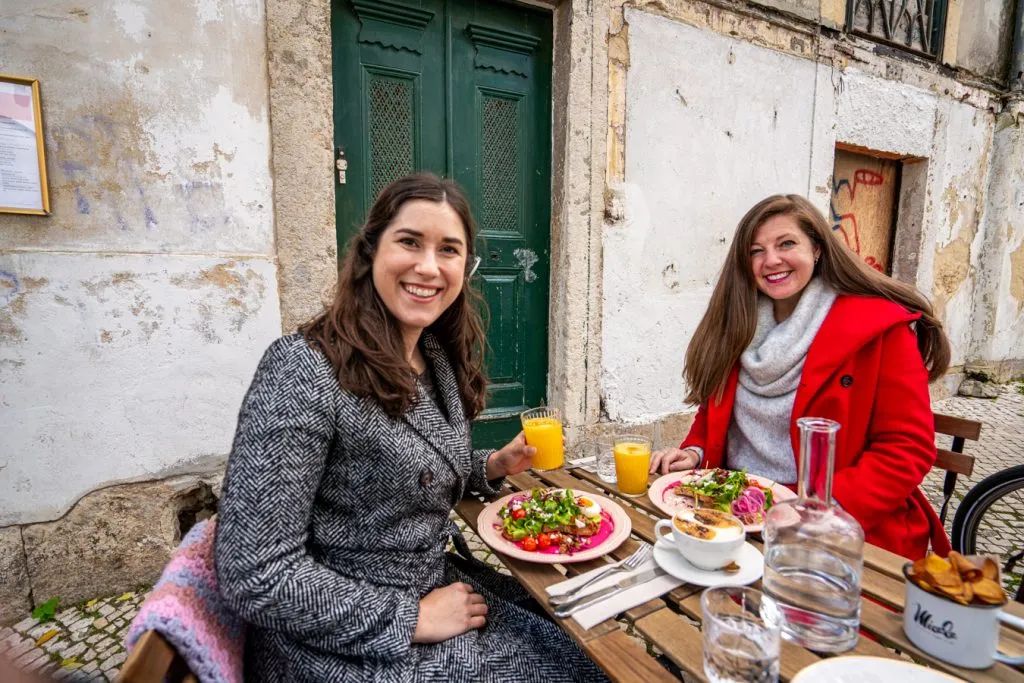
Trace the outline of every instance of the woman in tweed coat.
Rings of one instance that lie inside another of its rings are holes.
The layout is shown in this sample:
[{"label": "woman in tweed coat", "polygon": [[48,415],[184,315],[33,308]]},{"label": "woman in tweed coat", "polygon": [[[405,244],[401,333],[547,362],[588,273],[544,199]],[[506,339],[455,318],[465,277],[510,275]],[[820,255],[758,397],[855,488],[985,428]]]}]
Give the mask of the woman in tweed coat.
[{"label": "woman in tweed coat", "polygon": [[521,435],[499,451],[471,449],[470,420],[482,409],[485,387],[480,358],[481,327],[465,282],[474,258],[474,228],[468,204],[456,185],[428,174],[399,179],[381,193],[347,252],[333,305],[296,334],[275,341],[264,355],[242,406],[220,505],[215,552],[218,587],[227,603],[247,622],[246,679],[257,681],[603,681],[604,676],[554,622],[544,618],[517,583],[474,560],[445,553],[450,535],[466,550],[448,514],[467,489],[494,495],[502,477],[527,469],[533,452]]}]

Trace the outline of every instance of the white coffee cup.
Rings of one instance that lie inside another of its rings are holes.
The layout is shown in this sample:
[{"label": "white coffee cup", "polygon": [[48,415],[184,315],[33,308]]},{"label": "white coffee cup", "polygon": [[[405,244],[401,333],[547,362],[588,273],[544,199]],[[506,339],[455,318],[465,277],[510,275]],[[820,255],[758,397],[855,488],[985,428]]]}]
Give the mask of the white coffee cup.
[{"label": "white coffee cup", "polygon": [[[715,527],[695,521],[694,517],[700,510],[680,510],[669,520],[659,520],[655,526],[655,535],[660,543],[671,543],[682,557],[696,568],[708,571],[716,571],[728,565],[737,559],[745,542],[746,535],[742,522],[730,514],[711,511],[729,522],[726,526]],[[682,530],[677,522],[688,523],[696,523],[705,528],[713,531],[713,537],[708,539],[700,538]],[[671,536],[663,535],[661,529],[671,529]]]},{"label": "white coffee cup", "polygon": [[[1008,623],[1024,630],[1024,619],[1004,613],[999,605],[963,605],[924,590],[907,578],[903,624],[904,631],[911,642],[923,651],[950,664],[969,669],[985,669],[997,661],[1014,666],[1024,665],[1024,657],[1011,657],[997,652],[1000,622]],[[907,563],[903,569],[905,578],[912,563]]]}]

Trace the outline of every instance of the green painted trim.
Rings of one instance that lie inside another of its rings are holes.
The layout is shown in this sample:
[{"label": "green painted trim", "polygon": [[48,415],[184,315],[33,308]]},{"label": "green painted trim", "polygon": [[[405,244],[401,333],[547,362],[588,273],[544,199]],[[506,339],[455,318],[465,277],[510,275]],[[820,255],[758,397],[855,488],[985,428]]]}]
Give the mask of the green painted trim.
[{"label": "green painted trim", "polygon": [[393,24],[422,29],[428,24],[435,14],[433,11],[408,6],[383,0],[351,0],[355,13],[360,20],[373,19]]},{"label": "green painted trim", "polygon": [[351,0],[353,8],[361,25],[357,40],[365,44],[378,44],[382,47],[422,54],[422,40],[423,30],[435,16],[433,11],[410,7],[382,0]]},{"label": "green painted trim", "polygon": [[468,24],[466,30],[471,40],[475,46],[486,46],[516,52],[527,55],[532,54],[537,45],[541,42],[537,37],[521,33],[474,24]]}]

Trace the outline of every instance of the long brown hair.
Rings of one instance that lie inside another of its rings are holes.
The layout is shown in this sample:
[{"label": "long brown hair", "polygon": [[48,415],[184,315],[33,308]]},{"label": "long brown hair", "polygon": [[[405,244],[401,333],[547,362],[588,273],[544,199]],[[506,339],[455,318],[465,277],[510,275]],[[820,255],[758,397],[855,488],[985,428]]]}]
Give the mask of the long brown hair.
[{"label": "long brown hair", "polygon": [[[396,180],[383,189],[372,206],[365,223],[348,243],[332,303],[316,317],[298,328],[300,333],[324,352],[334,368],[341,386],[355,395],[374,397],[390,416],[397,418],[409,408],[416,396],[415,377],[406,357],[404,343],[397,321],[387,308],[374,286],[372,273],[374,258],[383,233],[407,201],[424,200],[447,204],[459,215],[466,233],[467,265],[474,262],[476,229],[469,203],[461,189],[452,181],[427,173],[419,173]],[[454,370],[466,416],[471,419],[484,410],[486,379],[483,370],[484,327],[477,309],[481,299],[467,276],[456,299],[427,330],[442,346]]]},{"label": "long brown hair", "polygon": [[821,253],[813,273],[842,294],[873,296],[890,300],[922,315],[915,325],[919,351],[929,371],[929,380],[933,381],[944,374],[950,362],[950,347],[942,327],[927,299],[913,286],[895,280],[869,267],[838,239],[822,214],[810,201],[798,195],[774,195],[763,200],[750,209],[740,222],[707,309],[687,349],[684,374],[689,390],[686,400],[692,404],[701,404],[722,391],[734,367],[756,332],[758,291],[752,272],[750,252],[756,230],[771,218],[778,216],[791,216]]}]

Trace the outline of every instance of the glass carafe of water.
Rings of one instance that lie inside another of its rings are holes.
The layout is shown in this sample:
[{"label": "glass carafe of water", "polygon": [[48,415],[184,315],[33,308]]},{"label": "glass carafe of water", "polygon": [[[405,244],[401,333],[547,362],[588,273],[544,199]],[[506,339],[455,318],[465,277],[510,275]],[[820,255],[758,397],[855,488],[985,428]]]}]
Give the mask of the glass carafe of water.
[{"label": "glass carafe of water", "polygon": [[808,417],[797,419],[800,435],[798,498],[776,504],[768,512],[764,527],[765,555],[764,591],[776,601],[780,610],[782,637],[803,647],[820,652],[845,652],[857,644],[860,619],[860,589],[863,561],[864,533],[859,523],[832,500],[836,432],[841,428],[837,421]]}]

